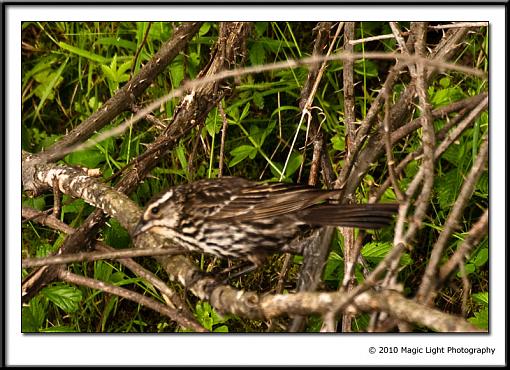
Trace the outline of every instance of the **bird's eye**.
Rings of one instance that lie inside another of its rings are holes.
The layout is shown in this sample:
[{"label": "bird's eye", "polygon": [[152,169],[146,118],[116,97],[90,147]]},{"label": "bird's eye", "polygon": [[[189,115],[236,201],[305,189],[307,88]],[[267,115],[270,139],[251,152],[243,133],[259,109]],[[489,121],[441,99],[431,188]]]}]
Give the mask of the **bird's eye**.
[{"label": "bird's eye", "polygon": [[151,209],[151,213],[155,215],[158,214],[159,210],[160,211],[159,207],[156,206]]}]

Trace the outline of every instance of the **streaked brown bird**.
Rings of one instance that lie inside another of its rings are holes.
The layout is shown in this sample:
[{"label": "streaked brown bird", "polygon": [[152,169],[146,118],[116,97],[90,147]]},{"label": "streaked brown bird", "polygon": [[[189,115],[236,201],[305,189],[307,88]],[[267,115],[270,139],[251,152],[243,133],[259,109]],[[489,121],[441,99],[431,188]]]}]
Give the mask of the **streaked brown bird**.
[{"label": "streaked brown bird", "polygon": [[277,252],[285,252],[288,245],[294,240],[318,227],[329,226],[356,227],[366,229],[376,229],[390,224],[399,204],[391,203],[345,205],[337,203],[333,198],[338,194],[338,190],[323,190],[304,185],[277,183],[259,183],[236,177],[223,177],[218,179],[208,179],[174,187],[158,196],[148,203],[139,222],[132,233],[133,237],[149,230],[172,240],[187,251],[206,253],[222,258],[238,258],[252,262],[256,266],[262,265],[268,255]]}]

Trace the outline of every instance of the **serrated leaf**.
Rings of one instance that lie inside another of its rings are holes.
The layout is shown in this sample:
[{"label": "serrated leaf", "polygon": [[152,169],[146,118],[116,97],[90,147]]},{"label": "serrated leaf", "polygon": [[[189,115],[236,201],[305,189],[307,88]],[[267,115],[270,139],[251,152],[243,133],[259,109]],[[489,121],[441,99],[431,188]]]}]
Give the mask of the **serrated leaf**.
[{"label": "serrated leaf", "polygon": [[[125,62],[119,66],[119,67],[117,72],[119,76],[125,74],[131,67],[133,61],[132,60],[128,60],[130,61]],[[126,76],[127,76],[129,77],[130,76],[126,74]]]},{"label": "serrated leaf", "polygon": [[82,299],[82,292],[78,288],[59,283],[55,285],[46,287],[40,291],[46,298],[57,306],[65,312],[69,313],[77,311],[80,307],[80,303]]},{"label": "serrated leaf", "polygon": [[362,248],[361,253],[365,258],[370,259],[381,259],[385,257],[388,253],[390,250],[392,246],[390,243],[373,242],[367,244]]},{"label": "serrated leaf", "polygon": [[[373,242],[367,244],[362,248],[361,253],[366,259],[372,262],[376,263],[381,261],[389,252],[392,248],[392,243]],[[412,264],[412,259],[408,253],[403,253],[399,262],[401,266],[406,266]]]}]

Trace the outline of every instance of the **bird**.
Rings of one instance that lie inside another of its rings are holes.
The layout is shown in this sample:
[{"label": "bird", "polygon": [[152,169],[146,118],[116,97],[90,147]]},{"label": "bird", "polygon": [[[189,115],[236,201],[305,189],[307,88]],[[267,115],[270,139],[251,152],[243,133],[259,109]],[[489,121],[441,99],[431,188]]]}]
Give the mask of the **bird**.
[{"label": "bird", "polygon": [[301,236],[323,226],[354,227],[364,229],[377,229],[389,225],[398,209],[398,203],[355,204],[340,204],[336,198],[340,190],[326,190],[305,185],[284,183],[257,182],[238,177],[225,176],[214,179],[204,179],[173,187],[161,193],[148,202],[138,222],[131,233],[133,238],[141,234],[149,231],[170,239],[185,251],[209,254],[223,259],[234,258],[250,262],[256,267],[263,265],[269,255],[279,252],[285,252],[290,244]]}]

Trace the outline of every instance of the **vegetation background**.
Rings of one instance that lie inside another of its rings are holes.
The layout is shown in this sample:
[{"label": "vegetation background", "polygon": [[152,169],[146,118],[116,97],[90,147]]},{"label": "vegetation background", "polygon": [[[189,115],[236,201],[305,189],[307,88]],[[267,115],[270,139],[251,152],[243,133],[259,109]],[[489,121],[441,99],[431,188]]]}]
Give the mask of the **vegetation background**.
[{"label": "vegetation background", "polygon": [[[175,185],[205,178],[232,175],[258,180],[307,183],[310,176],[314,148],[305,122],[299,125],[302,109],[299,104],[309,67],[301,66],[235,76],[235,87],[207,115],[206,120],[183,135],[129,197],[142,207],[155,195]],[[168,22],[54,22],[27,22],[22,24],[22,150],[37,154],[54,144],[94,113],[141,69],[173,34],[175,24]],[[22,310],[22,332],[172,332],[188,330],[144,305],[99,290],[62,281],[56,281],[41,289]],[[488,130],[488,117],[486,109],[436,161],[432,189],[425,218],[413,241],[413,248],[406,250],[399,261],[398,276],[405,296],[412,297],[418,290],[433,248],[459,195]],[[114,185],[124,168],[142,153],[171,122],[182,101],[176,98],[160,105],[153,113],[154,120],[144,119],[120,135],[106,139],[90,148],[67,154],[60,162],[69,165],[100,169],[103,183]],[[462,315],[479,328],[488,329],[489,245],[485,234],[464,259],[461,269],[439,291],[433,305],[444,312]],[[350,143],[345,122],[343,62],[335,59],[328,62],[313,101],[312,118],[319,124],[334,178],[338,178],[345,163]],[[258,66],[311,56],[317,35],[317,23],[257,22],[252,24],[245,51],[245,66]],[[137,110],[185,83],[194,80],[210,60],[219,31],[219,23],[205,22],[184,49],[145,91],[132,110],[120,114],[100,131],[105,132],[125,121]],[[288,316],[270,320],[250,320],[231,313],[218,313],[209,302],[201,300],[168,278],[159,264],[148,256],[136,260],[179,292],[199,323],[208,330],[219,332],[247,332],[284,331],[289,323]],[[427,85],[427,98],[433,111],[488,92],[487,79],[460,71],[442,69]],[[70,272],[125,288],[165,304],[165,299],[153,285],[114,260],[69,263]],[[358,124],[364,120],[395,61],[389,59],[357,59],[354,63],[354,115]],[[285,255],[274,255],[265,267],[231,282],[236,288],[259,292],[294,292],[303,257],[295,256],[291,259],[283,282],[279,275],[285,264]],[[445,263],[466,239],[469,232],[488,207],[489,172],[484,169],[460,217],[459,227],[452,234],[441,261]],[[31,219],[25,219],[22,232],[23,258],[47,256],[59,250],[66,235]],[[488,27],[471,27],[464,37],[459,51],[450,62],[488,72]],[[361,253],[364,262],[355,264],[355,278],[359,284],[391,250],[395,230],[389,227],[365,237]],[[379,37],[393,32],[387,22],[361,22],[354,25],[354,39],[377,38],[354,44],[352,52],[397,52],[399,45],[395,37]],[[324,269],[321,290],[332,291],[339,289],[344,278],[344,235],[336,229],[331,244],[331,250]],[[370,165],[355,190],[355,201],[365,203],[389,177],[387,157],[383,155]],[[78,227],[95,208],[84,201],[64,194],[58,219],[71,227]],[[114,217],[98,233],[98,239],[117,250],[132,246],[128,232]],[[423,146],[422,130],[418,128],[393,145],[391,151],[396,165]],[[33,197],[23,194],[23,206],[43,212],[54,209],[55,193],[47,192]],[[404,193],[421,167],[421,156],[415,156],[398,174],[397,184]],[[192,255],[194,261],[202,270],[217,272],[232,264],[206,255]],[[409,73],[401,73],[392,87],[389,99],[395,105],[412,80]],[[361,313],[352,319],[351,331],[366,331],[370,323],[370,313]],[[430,28],[438,25],[430,23],[426,41],[431,48],[440,43],[447,30]],[[310,315],[303,331],[314,332],[320,331],[324,320],[320,315]],[[438,133],[458,112],[454,112],[447,117],[434,119],[434,130]],[[381,201],[396,201],[398,197],[392,185],[382,193]],[[333,51],[344,50],[345,36],[332,37]],[[399,26],[405,37],[412,24],[399,21]],[[415,108],[409,120],[420,116],[420,109]],[[29,276],[33,269],[25,268],[22,278]],[[384,114],[381,110],[378,120],[382,123]],[[416,332],[430,329],[415,327]],[[316,186],[325,186],[322,179]]]}]

